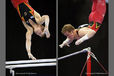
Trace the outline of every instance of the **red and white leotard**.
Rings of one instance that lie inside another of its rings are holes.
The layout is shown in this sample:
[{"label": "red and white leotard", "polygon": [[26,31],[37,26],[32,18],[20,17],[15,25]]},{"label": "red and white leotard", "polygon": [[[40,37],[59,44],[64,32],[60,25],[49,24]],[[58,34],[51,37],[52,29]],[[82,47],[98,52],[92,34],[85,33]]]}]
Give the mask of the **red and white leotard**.
[{"label": "red and white leotard", "polygon": [[101,24],[102,24],[102,22],[104,18],[106,10],[106,4],[105,0],[93,0],[92,10],[89,16],[89,22],[93,22],[91,21],[96,22],[97,22]]},{"label": "red and white leotard", "polygon": [[[97,32],[100,27],[101,23],[102,24],[106,11],[106,5],[105,0],[93,0],[92,10],[89,16],[89,23],[90,23],[88,27],[93,30]],[[91,23],[92,23],[92,24],[91,25]]]}]

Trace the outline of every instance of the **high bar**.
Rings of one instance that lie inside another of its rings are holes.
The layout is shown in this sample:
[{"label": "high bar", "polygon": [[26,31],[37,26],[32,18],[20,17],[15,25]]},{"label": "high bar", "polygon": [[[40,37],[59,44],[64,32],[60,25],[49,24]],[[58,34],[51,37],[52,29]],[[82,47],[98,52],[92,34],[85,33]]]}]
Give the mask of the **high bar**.
[{"label": "high bar", "polygon": [[56,63],[42,63],[38,64],[25,64],[13,65],[7,65],[6,68],[8,69],[21,68],[33,67],[37,67],[48,66],[56,66]]},{"label": "high bar", "polygon": [[56,62],[56,59],[39,59],[37,60],[24,60],[12,61],[8,61],[7,60],[6,65],[18,64],[22,64],[35,63],[41,63],[52,62]]},{"label": "high bar", "polygon": [[80,51],[75,52],[71,54],[63,56],[58,58],[58,60],[64,59],[69,57],[72,56],[82,53],[90,51],[91,48],[89,47],[87,48],[86,48]]}]

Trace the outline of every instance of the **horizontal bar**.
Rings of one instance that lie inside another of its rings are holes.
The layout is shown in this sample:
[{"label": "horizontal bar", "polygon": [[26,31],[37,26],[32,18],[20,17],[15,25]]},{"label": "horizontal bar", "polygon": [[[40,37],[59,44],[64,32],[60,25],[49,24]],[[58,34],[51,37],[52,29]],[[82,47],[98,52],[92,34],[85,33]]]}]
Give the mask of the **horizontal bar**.
[{"label": "horizontal bar", "polygon": [[[39,59],[37,60],[24,60],[12,61],[8,61],[7,60],[6,65],[18,64],[22,64],[35,63],[42,63],[46,62],[44,63],[51,62],[56,62],[56,59]],[[87,52],[92,48],[89,47],[87,48],[86,48],[82,50],[68,55],[61,57],[58,58],[58,60],[60,60],[74,55],[82,53]]]},{"label": "horizontal bar", "polygon": [[14,65],[7,65],[6,68],[8,69],[21,68],[33,67],[37,67],[50,66],[56,66],[56,63],[42,63],[38,64],[26,64]]},{"label": "horizontal bar", "polygon": [[78,54],[83,53],[90,51],[91,48],[89,47],[87,48],[86,48],[80,51],[75,52],[71,54],[60,57],[57,59],[59,60],[67,58]]},{"label": "horizontal bar", "polygon": [[12,61],[8,61],[7,60],[6,65],[19,64],[23,64],[34,63],[38,63],[51,62],[55,62],[57,60],[55,59],[41,59],[37,60],[24,60]]}]

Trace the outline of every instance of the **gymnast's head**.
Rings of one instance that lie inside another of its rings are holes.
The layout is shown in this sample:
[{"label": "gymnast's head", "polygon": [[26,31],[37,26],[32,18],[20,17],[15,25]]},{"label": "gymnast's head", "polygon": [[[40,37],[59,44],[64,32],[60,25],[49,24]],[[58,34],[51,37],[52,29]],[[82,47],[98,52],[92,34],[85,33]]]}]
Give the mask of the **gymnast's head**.
[{"label": "gymnast's head", "polygon": [[61,31],[63,35],[64,35],[70,39],[74,39],[75,38],[77,29],[76,29],[70,24],[65,24],[62,29],[62,31]]}]

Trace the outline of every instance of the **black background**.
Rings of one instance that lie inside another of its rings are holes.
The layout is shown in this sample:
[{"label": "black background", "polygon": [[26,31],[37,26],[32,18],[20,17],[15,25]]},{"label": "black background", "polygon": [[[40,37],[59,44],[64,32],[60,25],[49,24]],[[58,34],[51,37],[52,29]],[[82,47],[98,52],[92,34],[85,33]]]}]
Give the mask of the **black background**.
[{"label": "black background", "polygon": [[[26,50],[25,45],[25,38],[26,30],[23,24],[22,23],[20,18],[16,10],[11,3],[10,0],[7,0],[6,3],[6,60],[19,60],[28,59]],[[42,38],[41,38],[35,34],[32,35],[32,52],[35,57],[39,59],[44,58],[42,59],[47,58],[55,58],[55,54],[56,50],[55,52],[56,43],[55,45],[56,41],[56,33],[55,35],[56,31],[55,32],[56,28],[56,5],[55,0],[51,0],[47,1],[43,0],[38,1],[36,0],[34,1],[30,0],[29,3],[37,12],[41,14],[41,16],[44,15],[49,15],[50,19],[49,29],[51,34],[51,36],[48,40],[46,37]]]},{"label": "black background", "polygon": [[[91,12],[92,2],[92,0],[59,0],[58,5],[59,3],[58,18],[59,22],[58,29],[59,29],[58,31],[59,35],[58,36],[59,40],[58,40],[59,42],[58,43],[60,44],[67,38],[61,34],[61,30],[64,24],[72,24],[76,29],[79,25],[83,24],[87,24],[88,22],[89,13]],[[104,66],[108,71],[108,3],[107,5],[107,11],[102,25],[94,37],[88,40],[77,46],[75,46],[75,41],[69,45],[71,46],[69,47],[64,47],[62,50],[60,47],[58,53],[59,57],[75,52],[85,48],[90,47],[92,48],[92,52],[95,54],[98,59]],[[86,60],[86,54],[78,54],[80,55],[76,55],[63,60],[60,60],[59,63],[59,76],[79,76],[83,66]],[[92,73],[105,73],[94,59],[92,57]],[[83,75],[84,76],[86,76],[86,70],[85,68]],[[104,75],[91,75],[94,76],[108,76],[103,74]]]},{"label": "black background", "polygon": [[[50,19],[49,29],[51,34],[51,36],[48,40],[46,37],[42,38],[41,38],[35,34],[32,35],[32,45],[31,49],[32,53],[37,59],[41,59],[54,58],[56,57],[56,0],[29,0],[29,3],[33,8],[34,9],[39,13],[40,13],[41,17],[43,15],[49,15]],[[8,0],[6,2],[6,61],[24,60],[28,60],[28,58],[25,46],[25,42],[26,38],[25,39],[26,30],[23,24],[22,23],[20,18],[16,10],[11,3],[11,2],[12,1]],[[20,71],[15,69],[16,72],[19,73],[26,73],[26,72],[30,73],[34,72],[32,73],[39,73],[36,75],[28,75],[31,76],[55,76],[55,69],[57,68],[53,67],[43,67],[39,68],[29,68],[21,69]],[[7,71],[7,76],[9,76],[9,71]],[[26,75],[22,75],[20,76],[25,76]],[[17,75],[19,76],[21,75]]]},{"label": "black background", "polygon": [[[11,0],[7,0],[6,3],[6,59],[7,61],[12,60],[23,60],[28,59],[28,58],[25,47],[25,36],[26,30],[23,25],[16,10],[12,5],[10,1]],[[29,2],[32,7],[38,12],[42,15],[46,14],[50,16],[50,27],[51,37],[50,39],[42,38],[33,34],[32,43],[32,52],[35,57],[40,58],[55,58],[55,49],[56,41],[55,43],[56,37],[56,30],[55,26],[56,24],[55,18],[56,12],[56,4],[54,0],[33,0],[35,1],[30,0]],[[91,13],[91,8],[92,4],[91,0],[59,0],[59,9],[58,13],[59,13],[58,17],[59,23],[58,28],[59,28],[58,32],[59,32],[58,38],[59,36],[59,44],[61,44],[64,39],[65,41],[65,35],[64,37],[61,33],[61,29],[65,23],[66,24],[69,23],[76,27],[77,27],[82,24],[87,23],[88,23],[88,18],[90,11]],[[108,3],[107,6],[107,11],[102,25],[99,30],[94,37],[77,46],[74,45],[74,42],[72,43],[70,48],[66,47],[65,47],[62,49],[59,48],[58,53],[59,57],[64,55],[69,54],[73,52],[78,51],[89,46],[92,48],[92,52],[95,54],[99,61],[103,64],[106,69],[108,69]],[[80,54],[75,56],[74,56],[61,61],[59,61],[59,76],[79,76],[80,73],[86,59],[86,54]],[[92,63],[92,72],[104,72],[96,62],[93,58]]]}]

